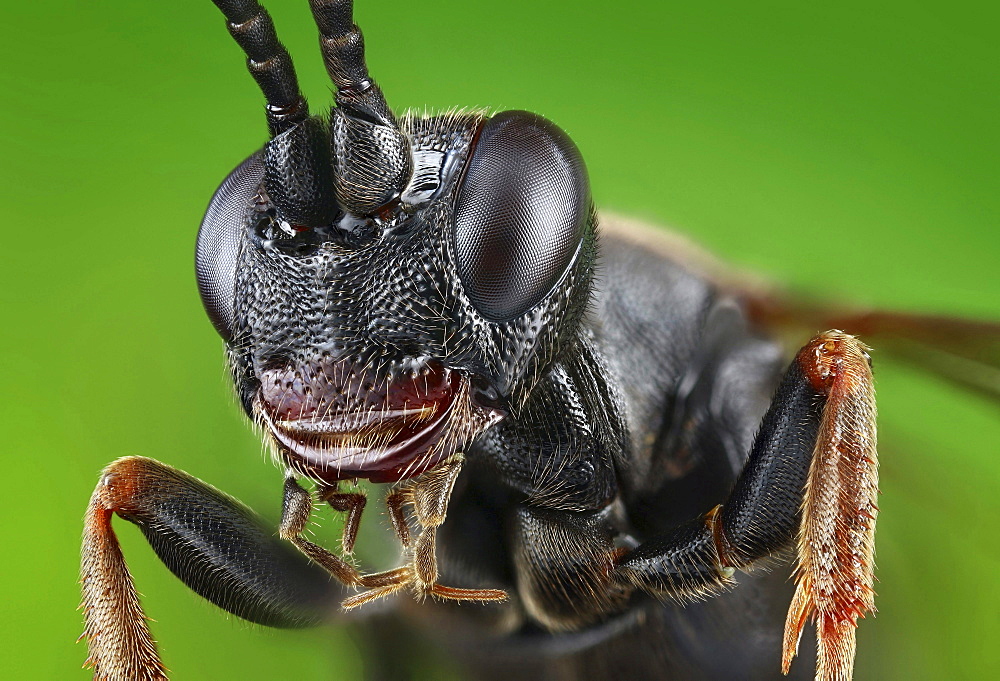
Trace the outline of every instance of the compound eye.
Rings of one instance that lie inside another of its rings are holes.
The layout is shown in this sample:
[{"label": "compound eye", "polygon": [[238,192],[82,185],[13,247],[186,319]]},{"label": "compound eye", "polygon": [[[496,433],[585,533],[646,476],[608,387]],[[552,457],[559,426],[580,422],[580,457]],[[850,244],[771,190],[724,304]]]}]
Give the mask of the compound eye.
[{"label": "compound eye", "polygon": [[235,318],[234,299],[236,271],[249,211],[264,174],[264,168],[259,153],[251,156],[231,172],[214,194],[199,229],[196,247],[196,271],[198,287],[205,310],[219,334],[227,341],[232,339]]},{"label": "compound eye", "polygon": [[458,270],[466,292],[480,314],[492,322],[504,322],[520,316],[540,302],[550,292],[573,261],[585,233],[590,216],[590,195],[585,166],[575,145],[564,132],[549,121],[528,112],[508,111],[491,118],[483,127],[468,165],[455,205],[454,234]]}]

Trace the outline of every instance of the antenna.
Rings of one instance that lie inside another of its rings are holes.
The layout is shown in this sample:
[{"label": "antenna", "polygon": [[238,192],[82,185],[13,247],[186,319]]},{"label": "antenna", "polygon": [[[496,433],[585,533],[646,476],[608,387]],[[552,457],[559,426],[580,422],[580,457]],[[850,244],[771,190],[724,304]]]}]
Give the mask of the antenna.
[{"label": "antenna", "polygon": [[327,72],[337,88],[336,105],[331,115],[334,174],[338,202],[348,211],[356,215],[373,215],[397,198],[409,180],[413,168],[408,141],[402,134],[381,90],[369,74],[365,63],[363,34],[353,21],[353,0],[310,0],[310,5],[320,33],[320,45]]},{"label": "antenna", "polygon": [[310,118],[307,103],[300,90],[291,57],[278,39],[270,14],[255,0],[212,0],[226,17],[228,30],[247,56],[247,67],[267,100],[266,110],[271,139],[263,148],[264,186],[281,219],[292,224],[313,227],[331,224],[337,213],[328,131],[319,119]]}]

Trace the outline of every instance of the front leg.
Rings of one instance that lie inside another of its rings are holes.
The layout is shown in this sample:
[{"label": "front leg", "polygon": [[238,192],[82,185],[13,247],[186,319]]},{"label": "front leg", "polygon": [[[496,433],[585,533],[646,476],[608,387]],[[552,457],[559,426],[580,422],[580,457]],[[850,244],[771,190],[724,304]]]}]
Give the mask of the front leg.
[{"label": "front leg", "polygon": [[342,551],[346,554],[352,554],[360,526],[360,522],[367,500],[365,495],[358,487],[352,492],[344,492],[340,490],[339,486],[321,485],[316,492],[319,499],[329,504],[334,511],[344,513],[344,525],[342,535]]},{"label": "front leg", "polygon": [[301,627],[319,623],[333,613],[340,590],[323,571],[307,563],[298,553],[276,538],[246,506],[203,482],[183,472],[144,457],[126,457],[106,467],[90,501],[86,517],[82,555],[81,579],[89,658],[95,679],[113,681],[158,680],[168,678],[110,521],[114,513],[138,526],[162,561],[192,590],[230,613],[256,623],[279,627]]},{"label": "front leg", "polygon": [[818,634],[817,680],[850,679],[853,665],[856,619],[873,610],[873,545],[876,513],[877,473],[874,391],[866,348],[851,336],[829,331],[814,339],[800,351],[787,371],[758,434],[750,456],[726,504],[668,534],[648,541],[619,559],[615,576],[622,582],[659,595],[685,600],[728,587],[734,570],[749,568],[757,561],[777,553],[798,537],[797,590],[787,617],[782,668],[787,672],[806,619],[815,618]]},{"label": "front leg", "polygon": [[617,532],[613,505],[601,510],[543,508],[529,504],[518,509],[513,535],[518,591],[528,615],[550,630],[578,629],[624,607],[629,594],[637,590],[682,602],[704,598],[732,587],[735,569],[750,569],[756,562],[779,553],[799,538],[796,592],[786,625],[783,665],[787,669],[807,617],[817,620],[819,645],[817,680],[850,679],[854,653],[854,632],[857,618],[872,609],[873,551],[876,488],[875,417],[872,381],[865,347],[851,337],[835,331],[818,336],[800,351],[785,375],[760,428],[748,460],[726,503],[635,547],[615,545],[628,539]]},{"label": "front leg", "polygon": [[[305,538],[304,532],[313,510],[311,494],[299,484],[292,475],[285,479],[282,509],[282,517],[279,529],[280,536],[287,540],[306,556],[343,584],[351,587],[364,586],[364,579],[354,567],[338,556],[327,549]],[[360,509],[355,513],[349,514],[344,529],[345,543],[347,537],[351,537],[351,547],[357,532],[357,525],[360,520]],[[363,510],[363,502],[359,505]]]},{"label": "front leg", "polygon": [[[464,601],[499,602],[507,599],[505,591],[490,589],[462,589],[438,584],[438,567],[436,553],[437,530],[446,518],[448,505],[463,462],[462,455],[456,455],[421,476],[413,483],[393,492],[387,500],[392,522],[401,541],[411,552],[411,564],[390,571],[363,576],[358,583],[370,589],[345,600],[342,605],[346,609],[353,609],[373,600],[393,594],[405,587],[412,587],[419,599],[429,595],[440,599]],[[402,506],[407,503],[412,507],[414,517],[421,530],[415,541],[410,546],[408,526],[403,515]]]}]

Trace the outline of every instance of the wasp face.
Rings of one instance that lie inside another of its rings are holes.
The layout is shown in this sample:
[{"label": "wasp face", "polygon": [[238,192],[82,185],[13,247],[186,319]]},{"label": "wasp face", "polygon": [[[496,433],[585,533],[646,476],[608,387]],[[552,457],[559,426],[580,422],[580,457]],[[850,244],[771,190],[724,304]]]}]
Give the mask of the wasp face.
[{"label": "wasp face", "polygon": [[250,157],[230,175],[213,197],[198,238],[199,287],[209,315],[227,342],[233,375],[246,412],[263,426],[284,462],[300,473],[328,482],[361,477],[383,483],[416,476],[458,451],[521,404],[541,373],[561,350],[556,340],[579,322],[587,300],[594,254],[592,213],[583,163],[569,139],[551,123],[529,113],[509,112],[487,120],[479,113],[403,120],[400,127],[411,152],[413,173],[400,194],[372,215],[356,215],[340,207],[330,220],[308,226],[287,219],[268,181],[266,150]]}]

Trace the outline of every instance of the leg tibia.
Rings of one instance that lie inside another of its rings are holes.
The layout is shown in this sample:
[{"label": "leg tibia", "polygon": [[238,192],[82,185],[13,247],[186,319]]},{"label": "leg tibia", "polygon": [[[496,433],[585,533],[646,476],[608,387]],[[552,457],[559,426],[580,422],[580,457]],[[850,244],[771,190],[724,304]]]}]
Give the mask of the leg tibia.
[{"label": "leg tibia", "polygon": [[787,548],[798,531],[803,492],[814,450],[826,396],[807,379],[800,361],[797,357],[788,368],[763,419],[747,462],[721,512],[723,561],[734,567],[744,567],[757,560]]}]

